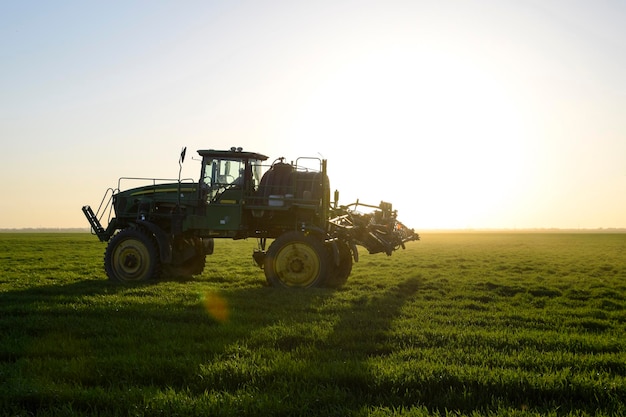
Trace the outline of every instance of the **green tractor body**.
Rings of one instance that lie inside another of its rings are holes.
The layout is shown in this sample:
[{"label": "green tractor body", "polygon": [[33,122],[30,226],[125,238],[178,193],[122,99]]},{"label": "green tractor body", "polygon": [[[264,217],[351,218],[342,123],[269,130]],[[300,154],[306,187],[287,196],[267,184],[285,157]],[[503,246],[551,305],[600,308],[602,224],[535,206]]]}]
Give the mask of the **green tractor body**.
[{"label": "green tractor body", "polygon": [[[282,157],[269,166],[265,164],[268,158],[261,154],[243,151],[238,147],[230,150],[200,150],[201,167],[198,181],[121,178],[116,189],[109,189],[96,212],[86,205],[82,209],[94,233],[102,241],[108,243],[105,253],[105,271],[110,279],[123,282],[149,281],[164,276],[189,276],[203,272],[207,255],[213,254],[215,238],[245,239],[254,237],[260,243],[253,254],[254,261],[263,268],[269,285],[292,287],[340,286],[347,280],[352,268],[352,262],[358,260],[356,245],[365,246],[370,253],[385,252],[388,256],[406,242],[419,239],[419,235],[399,222],[390,204],[382,202],[377,206],[356,203],[339,207],[337,191],[333,204],[330,200],[330,186],[326,170],[326,161],[315,158],[300,158],[294,163],[286,163]],[[143,185],[121,190],[122,184],[139,180]],[[369,208],[371,213],[360,213],[357,208]],[[101,223],[108,216],[106,229]],[[180,165],[185,161],[182,151]],[[266,251],[268,240],[272,242]]]}]

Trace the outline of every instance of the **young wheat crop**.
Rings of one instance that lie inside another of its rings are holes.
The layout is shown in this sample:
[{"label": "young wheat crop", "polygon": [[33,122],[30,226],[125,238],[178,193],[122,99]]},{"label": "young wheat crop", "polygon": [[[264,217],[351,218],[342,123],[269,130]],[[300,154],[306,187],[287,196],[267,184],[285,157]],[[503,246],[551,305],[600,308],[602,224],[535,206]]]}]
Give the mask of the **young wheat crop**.
[{"label": "young wheat crop", "polygon": [[263,274],[250,257],[255,241],[218,241],[202,275],[182,281],[167,280],[148,285],[124,286],[108,282],[102,269],[103,244],[87,234],[0,234],[0,415],[80,416],[113,415],[126,416],[365,415],[600,415],[626,415],[626,300],[626,236],[622,234],[545,233],[429,233],[392,256],[362,254],[346,286],[340,289],[286,290],[266,287]]}]

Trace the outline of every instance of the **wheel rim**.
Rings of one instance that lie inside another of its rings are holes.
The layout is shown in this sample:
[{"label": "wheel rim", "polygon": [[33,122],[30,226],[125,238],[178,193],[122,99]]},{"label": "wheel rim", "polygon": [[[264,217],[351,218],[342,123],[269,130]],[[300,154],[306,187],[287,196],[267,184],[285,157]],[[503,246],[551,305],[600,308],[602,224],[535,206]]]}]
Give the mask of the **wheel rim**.
[{"label": "wheel rim", "polygon": [[310,246],[303,243],[296,242],[287,245],[280,250],[277,254],[274,261],[274,269],[278,277],[286,286],[295,287],[305,287],[314,283],[319,275],[321,266],[321,260],[315,249]]},{"label": "wheel rim", "polygon": [[150,268],[150,254],[148,248],[140,241],[133,239],[128,239],[123,241],[115,248],[112,259],[112,266],[116,274],[120,280],[129,281],[139,281],[144,279]]}]

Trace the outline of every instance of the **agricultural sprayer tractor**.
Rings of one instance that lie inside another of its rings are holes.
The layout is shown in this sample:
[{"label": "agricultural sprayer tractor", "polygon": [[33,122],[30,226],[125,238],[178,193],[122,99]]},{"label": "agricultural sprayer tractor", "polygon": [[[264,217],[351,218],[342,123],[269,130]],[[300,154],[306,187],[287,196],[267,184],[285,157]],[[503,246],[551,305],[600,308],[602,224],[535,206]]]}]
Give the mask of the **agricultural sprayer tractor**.
[{"label": "agricultural sprayer tractor", "polygon": [[[265,166],[268,157],[262,154],[243,151],[240,147],[227,150],[199,150],[201,165],[199,181],[180,179],[186,148],[180,154],[178,179],[134,178],[121,177],[116,187],[107,190],[95,213],[89,205],[82,208],[94,234],[103,242],[108,242],[104,257],[104,268],[109,279],[122,282],[140,282],[153,280],[162,276],[183,277],[203,273],[207,255],[213,254],[215,238],[245,239],[256,238],[259,244],[252,256],[257,265],[263,269],[269,285],[287,287],[338,287],[346,282],[358,257],[357,245],[365,247],[370,254],[383,253],[389,255],[409,241],[419,240],[419,235],[399,222],[391,204],[382,201],[378,206],[359,203],[339,206],[337,190],[331,203],[326,160],[315,158],[300,158],[288,164],[282,157]],[[129,183],[136,185],[122,191],[122,186]],[[105,219],[109,222],[106,228],[101,224]]]}]

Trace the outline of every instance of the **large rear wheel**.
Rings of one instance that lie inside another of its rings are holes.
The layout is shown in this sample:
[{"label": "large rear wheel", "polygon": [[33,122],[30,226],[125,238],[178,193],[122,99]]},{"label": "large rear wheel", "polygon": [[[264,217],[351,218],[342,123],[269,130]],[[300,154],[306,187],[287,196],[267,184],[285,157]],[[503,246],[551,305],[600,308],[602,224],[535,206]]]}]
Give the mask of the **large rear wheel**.
[{"label": "large rear wheel", "polygon": [[280,236],[269,246],[264,262],[264,270],[268,282],[271,286],[295,288],[305,288],[321,286],[328,273],[329,267],[329,261],[328,254],[322,240],[315,236],[293,231]]},{"label": "large rear wheel", "polygon": [[104,264],[106,273],[110,280],[126,283],[133,282],[143,282],[155,279],[159,276],[160,270],[160,261],[156,243],[151,236],[137,229],[124,229],[116,234],[110,241],[105,252]]}]

